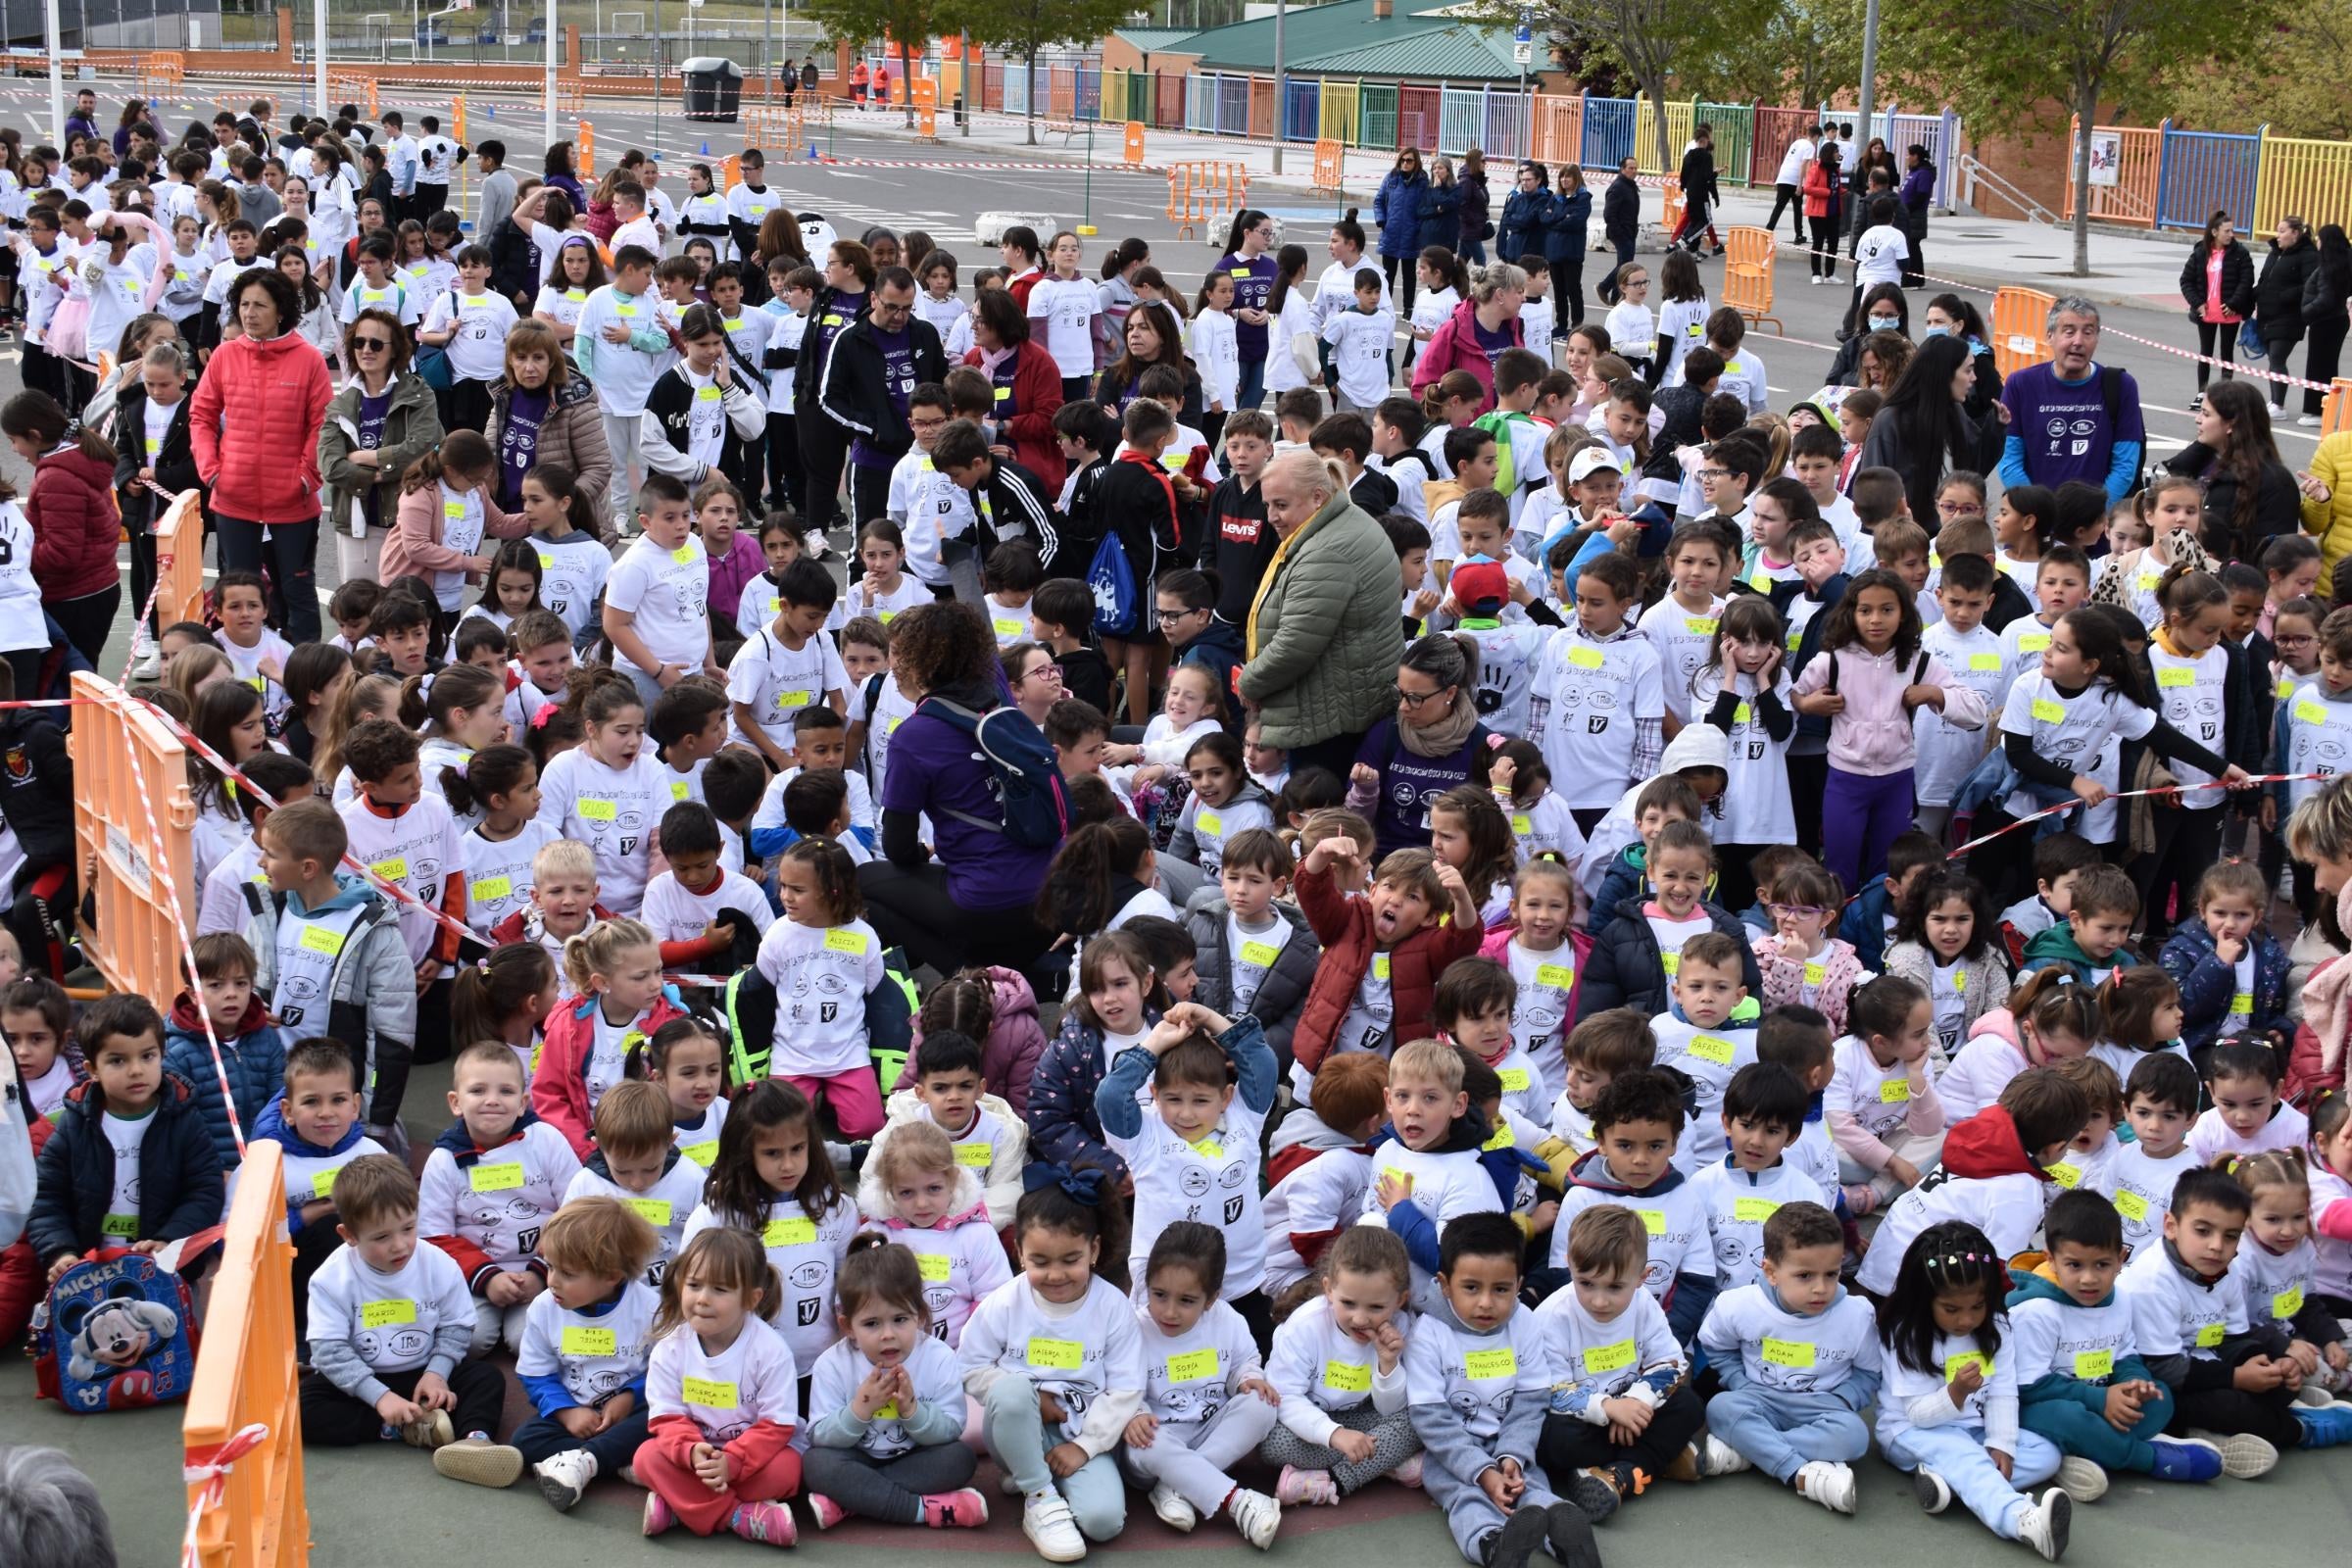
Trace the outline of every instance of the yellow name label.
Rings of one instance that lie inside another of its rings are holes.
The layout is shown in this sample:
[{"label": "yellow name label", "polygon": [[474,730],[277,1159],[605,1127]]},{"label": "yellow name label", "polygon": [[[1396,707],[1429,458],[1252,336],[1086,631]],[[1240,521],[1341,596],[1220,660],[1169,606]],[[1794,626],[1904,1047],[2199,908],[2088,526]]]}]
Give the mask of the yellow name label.
[{"label": "yellow name label", "polygon": [[1994,1371],[1994,1363],[1992,1358],[1981,1352],[1970,1351],[1955,1354],[1945,1359],[1944,1370],[1947,1384],[1956,1381],[1959,1376],[1972,1367],[1985,1380],[1990,1380]]},{"label": "yellow name label", "polygon": [[2031,716],[2037,721],[2057,723],[2065,719],[2066,711],[2062,704],[2052,699],[2034,699],[2031,706]]},{"label": "yellow name label", "polygon": [[1634,1365],[1637,1358],[1637,1346],[1633,1340],[1624,1340],[1607,1345],[1589,1348],[1582,1352],[1581,1359],[1586,1371],[1592,1374],[1604,1374],[1623,1370]]},{"label": "yellow name label", "polygon": [[313,1199],[323,1199],[329,1197],[340,1167],[331,1167],[320,1170],[315,1174],[313,1181]]},{"label": "yellow name label", "polygon": [[954,1259],[946,1254],[918,1253],[917,1258],[919,1276],[925,1283],[945,1283],[951,1279]]},{"label": "yellow name label", "polygon": [[718,1148],[716,1139],[679,1147],[681,1155],[702,1168],[709,1169],[713,1165]]},{"label": "yellow name label", "polygon": [[1810,986],[1820,986],[1826,982],[1826,964],[1809,961],[1803,965],[1803,983]]},{"label": "yellow name label", "polygon": [[2325,724],[2328,716],[2326,708],[2316,701],[2307,699],[2295,703],[2292,715],[2299,721]]},{"label": "yellow name label", "polygon": [[1637,1209],[1645,1231],[1650,1237],[1660,1237],[1666,1234],[1666,1218],[1662,1209],[1652,1208]]},{"label": "yellow name label", "polygon": [[1758,1198],[1746,1197],[1736,1199],[1734,1206],[1734,1218],[1737,1223],[1761,1223],[1768,1221],[1781,1205],[1774,1200]]},{"label": "yellow name label", "polygon": [[1027,1341],[1025,1358],[1027,1365],[1050,1370],[1076,1371],[1082,1367],[1086,1355],[1082,1343],[1032,1337]]},{"label": "yellow name label", "polygon": [[396,857],[370,863],[369,869],[378,877],[387,881],[400,881],[408,875],[408,864],[405,857]]},{"label": "yellow name label", "polygon": [[2021,636],[2018,645],[2021,653],[2034,654],[2045,653],[2052,645],[2052,635],[2044,633],[2037,633]]},{"label": "yellow name label", "polygon": [[1493,1132],[1480,1147],[1483,1152],[1491,1152],[1512,1146],[1515,1141],[1507,1122],[1496,1126]]},{"label": "yellow name label", "polygon": [[674,802],[683,802],[689,797],[689,787],[685,782],[673,781],[668,785]]},{"label": "yellow name label", "polygon": [[485,903],[511,896],[513,891],[512,879],[508,877],[483,878],[469,885],[469,898]]},{"label": "yellow name label", "polygon": [[1597,669],[1603,665],[1603,655],[1599,649],[1582,646],[1570,648],[1567,661],[1575,667],[1590,669]]},{"label": "yellow name label", "polygon": [[563,1354],[592,1356],[610,1356],[617,1353],[617,1336],[614,1330],[566,1325],[563,1330],[561,1338],[561,1350]]},{"label": "yellow name label", "polygon": [[2302,1310],[2305,1298],[2304,1290],[2298,1285],[2274,1295],[2271,1304],[2274,1318],[2282,1320],[2294,1317]]},{"label": "yellow name label", "polygon": [[958,1142],[954,1146],[956,1162],[959,1166],[974,1169],[986,1169],[993,1161],[994,1151],[992,1143],[985,1141]]},{"label": "yellow name label", "polygon": [[1205,1160],[1222,1160],[1224,1153],[1223,1146],[1211,1138],[1188,1144],[1188,1148],[1198,1156]]},{"label": "yellow name label", "polygon": [[771,1248],[812,1244],[818,1238],[815,1223],[806,1218],[781,1218],[768,1220],[762,1228],[762,1245]]},{"label": "yellow name label", "polygon": [[2002,662],[1998,654],[1982,653],[1970,655],[1967,667],[1973,672],[1997,672],[2001,667]]},{"label": "yellow name label", "polygon": [[363,1328],[371,1329],[404,1324],[415,1324],[417,1320],[417,1308],[414,1299],[376,1299],[362,1304],[360,1318]]},{"label": "yellow name label", "polygon": [[670,553],[673,563],[682,565],[693,563],[695,553],[691,545],[682,545]]},{"label": "yellow name label", "polygon": [[2194,685],[2196,672],[2192,669],[2183,667],[2172,667],[2156,670],[2157,684],[2162,689],[2187,688]]},{"label": "yellow name label", "polygon": [[1906,1103],[1912,1099],[1910,1086],[1907,1079],[1887,1080],[1881,1085],[1879,1098],[1882,1103]]},{"label": "yellow name label", "polygon": [[1525,813],[1513,813],[1510,819],[1514,834],[1523,836],[1533,833],[1532,817]]},{"label": "yellow name label", "polygon": [[1252,967],[1269,968],[1278,958],[1280,950],[1269,943],[1245,941],[1241,951],[1243,961]]},{"label": "yellow name label", "polygon": [[1498,1076],[1504,1093],[1516,1093],[1528,1091],[1532,1081],[1530,1071],[1525,1068],[1514,1067],[1500,1070]]},{"label": "yellow name label", "polygon": [[1716,633],[1719,623],[1717,617],[1686,617],[1686,627],[1689,634],[1696,636],[1711,636]]},{"label": "yellow name label", "polygon": [[827,931],[823,945],[826,951],[858,956],[861,956],[867,951],[868,941],[864,934],[854,929],[837,928]]},{"label": "yellow name label", "polygon": [[1721,1037],[1706,1035],[1697,1035],[1692,1038],[1688,1049],[1688,1054],[1722,1065],[1728,1065],[1734,1060],[1735,1049],[1733,1043]]},{"label": "yellow name label", "polygon": [[1761,1341],[1761,1358],[1766,1364],[1789,1369],[1812,1369],[1817,1365],[1818,1353],[1816,1345],[1812,1342],[1792,1341],[1767,1337]]},{"label": "yellow name label", "polygon": [[452,520],[458,520],[464,517],[466,510],[466,505],[463,501],[444,500],[444,512],[445,519]]},{"label": "yellow name label", "polygon": [[344,933],[316,925],[306,925],[299,940],[300,949],[331,957],[338,956],[345,944]]},{"label": "yellow name label", "polygon": [[2070,1190],[2080,1185],[2082,1173],[2079,1167],[2061,1161],[2043,1168],[2056,1186]]},{"label": "yellow name label", "polygon": [[1018,637],[1024,629],[1024,622],[1017,618],[998,616],[992,618],[993,629],[999,637]]},{"label": "yellow name label", "polygon": [[651,1199],[629,1199],[622,1200],[625,1206],[649,1224],[658,1227],[666,1227],[672,1222],[673,1206],[670,1200]]},{"label": "yellow name label", "polygon": [[2223,1342],[2226,1336],[2226,1324],[2219,1322],[2214,1322],[2200,1326],[2195,1337],[2195,1346],[2200,1348],[2217,1348]]},{"label": "yellow name label", "polygon": [[139,1216],[120,1213],[108,1213],[102,1217],[102,1235],[127,1240],[136,1240],[139,1227]]},{"label": "yellow name label", "polygon": [[598,799],[580,799],[575,806],[576,813],[584,820],[598,822],[612,822],[617,819],[617,808],[614,801]]},{"label": "yellow name label", "polygon": [[715,385],[703,387],[697,390],[697,401],[702,402],[722,401],[722,394]]},{"label": "yellow name label", "polygon": [[1373,956],[1371,971],[1375,978],[1384,982],[1389,981],[1391,977],[1391,958],[1389,955],[1380,954]]},{"label": "yellow name label", "polygon": [[2110,1377],[2114,1372],[2115,1352],[2111,1348],[2102,1349],[2078,1351],[2073,1358],[2073,1374],[2077,1379],[2088,1381]]},{"label": "yellow name label", "polygon": [[1221,1373],[1220,1357],[1217,1349],[1210,1348],[1166,1357],[1165,1367],[1167,1378],[1172,1382],[1189,1382],[1218,1377]]},{"label": "yellow name label", "polygon": [[475,1164],[468,1172],[470,1190],[477,1192],[489,1192],[520,1189],[525,1183],[525,1171],[519,1162],[501,1162],[494,1164]]},{"label": "yellow name label", "polygon": [[683,1380],[681,1393],[684,1403],[714,1409],[729,1409],[740,1405],[739,1386],[735,1382],[689,1378]]},{"label": "yellow name label", "polygon": [[1661,969],[1667,976],[1672,977],[1677,975],[1679,971],[1679,953],[1668,953],[1661,956]]},{"label": "yellow name label", "polygon": [[1222,833],[1222,818],[1218,813],[1203,809],[1197,815],[1197,827],[1199,831],[1213,833]]},{"label": "yellow name label", "polygon": [[2135,1222],[2143,1222],[2148,1218],[2149,1204],[2145,1196],[2127,1190],[2119,1190],[2114,1196],[2114,1205],[2121,1215]]},{"label": "yellow name label", "polygon": [[1467,1376],[1475,1382],[1516,1375],[1517,1367],[1515,1355],[1512,1349],[1504,1348],[1495,1349],[1467,1351],[1464,1357],[1464,1366]]},{"label": "yellow name label", "polygon": [[2233,993],[2229,1009],[2229,1014],[2251,1016],[2253,1001],[2251,993],[2240,991]]},{"label": "yellow name label", "polygon": [[1326,1388],[1343,1393],[1366,1393],[1371,1390],[1373,1379],[1372,1369],[1368,1364],[1328,1359],[1324,1365],[1322,1381]]},{"label": "yellow name label", "polygon": [[1572,964],[1540,964],[1537,969],[1536,980],[1538,985],[1559,989],[1567,989],[1574,984],[1574,970]]}]

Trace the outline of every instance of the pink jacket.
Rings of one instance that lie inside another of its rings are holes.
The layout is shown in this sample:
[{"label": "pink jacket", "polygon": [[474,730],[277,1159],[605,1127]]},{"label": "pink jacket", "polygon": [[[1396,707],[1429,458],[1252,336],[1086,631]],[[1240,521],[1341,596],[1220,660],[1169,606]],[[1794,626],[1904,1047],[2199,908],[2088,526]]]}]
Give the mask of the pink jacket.
[{"label": "pink jacket", "polygon": [[1903,706],[1903,693],[1912,683],[1940,687],[1944,695],[1943,717],[1963,729],[1980,729],[1987,722],[1988,707],[1982,695],[1955,681],[1941,663],[1923,652],[1898,665],[1892,650],[1874,657],[1857,644],[1819,653],[1796,678],[1792,698],[1832,688],[1846,701],[1843,711],[1831,716],[1828,754],[1833,767],[1849,774],[1878,777],[1914,766],[1916,752],[1912,714]]},{"label": "pink jacket", "polygon": [[[1492,362],[1478,344],[1475,302],[1466,300],[1457,306],[1452,316],[1436,330],[1415,366],[1410,389],[1417,399],[1446,372],[1457,368],[1469,372],[1482,386],[1481,414],[1496,406]],[[1504,325],[1514,347],[1525,346],[1522,320],[1514,317]]]},{"label": "pink jacket", "polygon": [[[1845,1033],[1847,1004],[1854,989],[1863,981],[1865,970],[1852,945],[1833,937],[1825,954],[1817,961],[1824,971],[1812,1004],[1825,1015],[1834,1034]],[[1806,962],[1781,956],[1777,935],[1759,932],[1752,943],[1764,983],[1763,1005],[1768,1009],[1801,1003]]]},{"label": "pink jacket", "polygon": [[[984,1078],[987,1092],[1005,1101],[1015,1116],[1026,1120],[1028,1102],[1037,1063],[1046,1052],[1048,1042],[1041,1023],[1035,995],[1028,981],[1017,970],[991,965],[985,971],[993,992],[993,1019],[987,1039],[982,1043]],[[915,1087],[914,1056],[923,1036],[919,1016],[912,1024],[910,1045],[903,1072],[893,1089],[911,1090]]]},{"label": "pink jacket", "polygon": [[[441,545],[445,523],[440,483],[430,482],[401,495],[395,520],[383,548],[378,580],[387,584],[412,573],[430,579],[433,573],[466,570],[470,557]],[[519,538],[529,531],[527,520],[520,513],[510,514],[499,508],[489,484],[479,487],[484,515],[485,540],[479,554],[495,554],[495,548],[488,540]],[[468,571],[468,580],[479,580],[480,574]]]}]

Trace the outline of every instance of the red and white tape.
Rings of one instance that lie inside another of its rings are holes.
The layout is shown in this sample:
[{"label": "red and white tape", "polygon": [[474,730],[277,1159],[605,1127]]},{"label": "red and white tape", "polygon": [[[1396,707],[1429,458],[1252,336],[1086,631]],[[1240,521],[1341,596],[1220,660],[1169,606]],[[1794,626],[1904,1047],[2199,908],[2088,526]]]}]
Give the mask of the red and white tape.
[{"label": "red and white tape", "polygon": [[235,1462],[255,1450],[270,1436],[268,1425],[257,1423],[245,1426],[221,1444],[208,1447],[187,1449],[183,1458],[183,1484],[204,1488],[188,1511],[181,1555],[182,1568],[199,1568],[197,1539],[202,1515],[220,1503],[225,1494],[225,1480]]}]

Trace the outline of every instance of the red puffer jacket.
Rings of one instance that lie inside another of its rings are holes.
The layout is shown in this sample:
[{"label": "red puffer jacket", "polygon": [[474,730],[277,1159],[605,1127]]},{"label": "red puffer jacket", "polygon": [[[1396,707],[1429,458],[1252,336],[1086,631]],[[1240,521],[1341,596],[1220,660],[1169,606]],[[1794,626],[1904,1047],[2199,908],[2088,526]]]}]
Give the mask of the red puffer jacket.
[{"label": "red puffer jacket", "polygon": [[[1292,1039],[1296,1060],[1313,1073],[1332,1051],[1335,1036],[1376,954],[1370,901],[1347,898],[1327,872],[1301,867],[1295,883],[1298,903],[1324,952]],[[1426,924],[1389,950],[1394,1008],[1391,1041],[1396,1045],[1435,1035],[1434,993],[1438,977],[1449,962],[1478,954],[1484,931],[1476,921],[1467,923]]]},{"label": "red puffer jacket", "polygon": [[122,525],[113,487],[113,466],[70,445],[38,460],[24,510],[34,534],[32,573],[44,599],[53,602],[100,593],[121,580],[114,557]]},{"label": "red puffer jacket", "polygon": [[[999,401],[1000,437],[1012,448],[1014,459],[1047,485],[1049,498],[1058,493],[1067,471],[1053,420],[1062,402],[1061,383],[1054,362],[1040,344],[1024,344],[1014,347],[1015,362],[1010,401],[1016,411],[1008,418],[1002,415],[1003,400]],[[983,350],[974,347],[960,362],[965,366],[988,370]]]},{"label": "red puffer jacket", "polygon": [[294,523],[319,516],[318,441],[333,389],[324,360],[311,343],[290,332],[263,342],[239,337],[223,343],[208,364],[191,402],[190,427],[195,459],[215,514],[258,523]]}]

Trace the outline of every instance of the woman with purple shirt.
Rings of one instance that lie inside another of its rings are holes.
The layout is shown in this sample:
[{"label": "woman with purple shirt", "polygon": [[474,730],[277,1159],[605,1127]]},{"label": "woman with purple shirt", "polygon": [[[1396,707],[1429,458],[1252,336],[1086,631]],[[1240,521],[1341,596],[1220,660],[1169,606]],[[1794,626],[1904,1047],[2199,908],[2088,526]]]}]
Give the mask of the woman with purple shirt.
[{"label": "woman with purple shirt", "polygon": [[504,375],[491,389],[491,408],[484,433],[499,457],[498,501],[509,512],[521,509],[520,482],[531,467],[552,462],[574,473],[579,491],[592,508],[602,507],[612,480],[612,464],[593,385],[569,367],[554,328],[542,319],[521,321],[510,331],[505,347]]},{"label": "woman with purple shirt", "polygon": [[1913,144],[1906,151],[1906,168],[1897,190],[1901,210],[1900,224],[1908,241],[1909,255],[1903,264],[1901,280],[1906,289],[1925,286],[1924,243],[1937,173],[1925,145]]},{"label": "woman with purple shirt", "polygon": [[432,389],[409,368],[410,339],[403,325],[386,310],[370,309],[360,312],[345,332],[345,357],[358,369],[327,405],[316,452],[322,480],[329,493],[325,518],[337,536],[340,578],[377,577],[381,549],[396,511],[402,477],[411,464],[439,446],[443,433]]},{"label": "woman with purple shirt", "polygon": [[1236,290],[1232,311],[1241,370],[1235,410],[1258,409],[1264,398],[1266,361],[1269,353],[1268,303],[1278,272],[1275,257],[1267,252],[1276,238],[1276,225],[1268,214],[1255,210],[1243,210],[1235,217],[1225,253],[1216,268],[1231,274]]},{"label": "woman with purple shirt", "polygon": [[[1031,912],[1056,846],[1022,846],[1003,831],[1004,812],[992,767],[981,756],[969,730],[941,715],[931,699],[978,713],[1005,705],[1003,674],[990,622],[976,606],[951,600],[903,612],[893,626],[893,659],[901,688],[917,695],[917,707],[894,729],[880,806],[882,858],[858,868],[867,916],[887,946],[903,946],[911,961],[947,974],[968,964],[997,964],[1024,970],[1046,953],[1052,938]],[[933,849],[925,849],[919,827],[927,816]]]}]

